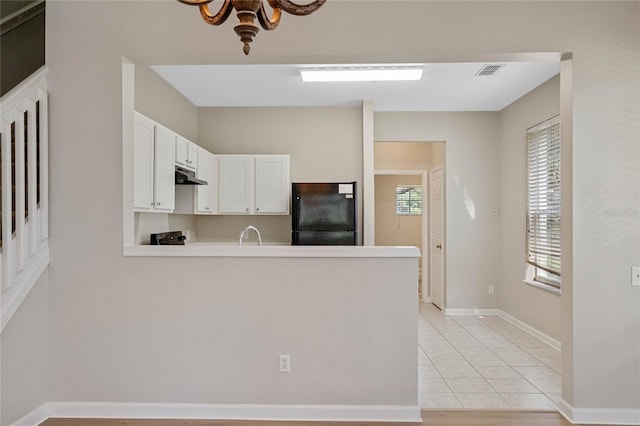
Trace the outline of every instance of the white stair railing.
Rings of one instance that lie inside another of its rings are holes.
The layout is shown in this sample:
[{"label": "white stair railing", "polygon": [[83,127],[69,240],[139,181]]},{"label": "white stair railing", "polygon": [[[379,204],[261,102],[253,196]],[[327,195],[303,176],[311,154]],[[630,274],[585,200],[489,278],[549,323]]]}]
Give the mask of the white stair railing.
[{"label": "white stair railing", "polygon": [[0,281],[1,327],[4,328],[46,268],[49,262],[48,237],[48,130],[47,67],[42,67],[0,99],[0,170],[1,198]]}]

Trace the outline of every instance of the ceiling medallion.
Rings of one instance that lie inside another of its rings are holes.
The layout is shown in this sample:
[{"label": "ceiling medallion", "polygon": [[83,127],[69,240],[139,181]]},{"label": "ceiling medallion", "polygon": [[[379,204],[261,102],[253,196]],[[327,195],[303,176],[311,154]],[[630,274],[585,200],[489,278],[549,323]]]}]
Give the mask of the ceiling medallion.
[{"label": "ceiling medallion", "polygon": [[270,18],[265,9],[264,0],[224,0],[224,3],[216,14],[212,14],[209,8],[209,4],[216,0],[177,0],[188,5],[198,6],[202,17],[205,22],[211,25],[220,25],[225,22],[235,8],[240,23],[234,27],[234,29],[244,44],[243,50],[246,56],[250,51],[250,44],[259,31],[259,27],[254,22],[257,17],[262,28],[268,31],[275,29],[279,23],[282,11],[295,15],[301,16],[311,14],[323,5],[326,0],[316,0],[308,4],[302,5],[296,4],[289,0],[267,0],[269,5],[273,10]]}]

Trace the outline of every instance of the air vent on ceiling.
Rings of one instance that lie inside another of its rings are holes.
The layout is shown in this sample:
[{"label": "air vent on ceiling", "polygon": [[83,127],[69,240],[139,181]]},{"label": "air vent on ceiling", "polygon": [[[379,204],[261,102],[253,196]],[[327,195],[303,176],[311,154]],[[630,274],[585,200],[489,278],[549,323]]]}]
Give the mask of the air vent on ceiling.
[{"label": "air vent on ceiling", "polygon": [[474,75],[479,76],[491,76],[493,75],[505,66],[505,64],[486,64]]}]

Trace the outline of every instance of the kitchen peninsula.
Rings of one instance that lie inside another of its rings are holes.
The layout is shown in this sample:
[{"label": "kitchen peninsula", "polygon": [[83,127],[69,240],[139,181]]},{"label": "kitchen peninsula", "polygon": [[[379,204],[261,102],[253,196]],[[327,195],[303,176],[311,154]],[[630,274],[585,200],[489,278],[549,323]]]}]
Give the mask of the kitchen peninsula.
[{"label": "kitchen peninsula", "polygon": [[[341,246],[230,245],[195,243],[182,246],[146,246],[124,247],[130,261],[145,264],[152,273],[161,273],[164,277],[157,289],[158,304],[173,307],[171,312],[161,313],[176,322],[171,328],[184,330],[179,341],[190,346],[178,350],[199,367],[199,377],[189,379],[216,403],[247,401],[241,410],[241,418],[266,416],[264,410],[274,409],[271,404],[286,402],[286,407],[268,414],[268,418],[303,418],[349,420],[419,421],[420,413],[417,402],[417,266],[419,251],[413,247]],[[290,355],[290,373],[279,373],[279,355]],[[209,418],[226,414],[213,405]],[[170,374],[167,381],[180,378],[179,370]],[[230,353],[243,355],[228,359]],[[210,385],[224,382],[224,387]]]}]

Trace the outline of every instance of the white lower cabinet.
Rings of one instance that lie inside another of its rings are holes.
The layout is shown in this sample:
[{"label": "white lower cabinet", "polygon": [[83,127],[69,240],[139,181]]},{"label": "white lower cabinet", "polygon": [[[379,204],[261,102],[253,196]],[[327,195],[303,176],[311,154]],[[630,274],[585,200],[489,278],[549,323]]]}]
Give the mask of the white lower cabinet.
[{"label": "white lower cabinet", "polygon": [[143,115],[136,112],[134,118],[134,210],[140,212],[173,212],[175,205],[175,193],[174,188],[175,176],[174,171],[175,165],[175,133]]},{"label": "white lower cabinet", "polygon": [[284,215],[289,214],[290,183],[289,178],[289,155],[218,155],[219,176],[219,203],[218,210],[220,214],[261,214]]}]

